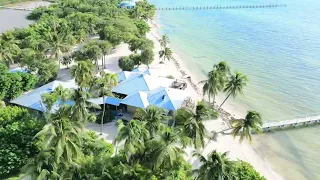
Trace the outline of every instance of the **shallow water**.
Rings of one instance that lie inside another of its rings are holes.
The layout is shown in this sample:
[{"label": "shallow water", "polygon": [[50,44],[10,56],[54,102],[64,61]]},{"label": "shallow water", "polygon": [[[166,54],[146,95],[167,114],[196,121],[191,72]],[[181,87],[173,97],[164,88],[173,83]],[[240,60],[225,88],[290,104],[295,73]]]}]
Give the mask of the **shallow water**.
[{"label": "shallow water", "polygon": [[13,30],[14,28],[18,28],[27,27],[33,22],[25,19],[29,12],[25,11],[11,10],[5,9],[0,9],[0,34],[9,30]]},{"label": "shallow water", "polygon": [[[225,1],[219,0],[215,1],[203,0],[194,1],[188,0],[150,0],[158,7],[228,5],[287,4],[286,8],[246,9],[238,9],[187,11],[158,11],[156,20],[161,24],[161,32],[169,36],[174,50],[183,58],[189,68],[200,78],[204,78],[204,73],[208,71],[213,64],[225,59],[234,69],[242,72],[247,75],[250,81],[245,89],[245,96],[235,99],[232,104],[242,104],[246,109],[255,110],[261,112],[265,121],[289,119],[296,116],[303,116],[315,113],[320,113],[320,59],[320,1],[312,0],[299,1],[295,0],[276,0],[272,1],[252,0],[231,0]],[[295,179],[299,180],[308,179],[320,179],[320,141],[316,140],[320,133],[320,127],[314,127],[262,135],[256,138],[255,146],[262,155],[266,157],[276,171],[288,179]]]}]

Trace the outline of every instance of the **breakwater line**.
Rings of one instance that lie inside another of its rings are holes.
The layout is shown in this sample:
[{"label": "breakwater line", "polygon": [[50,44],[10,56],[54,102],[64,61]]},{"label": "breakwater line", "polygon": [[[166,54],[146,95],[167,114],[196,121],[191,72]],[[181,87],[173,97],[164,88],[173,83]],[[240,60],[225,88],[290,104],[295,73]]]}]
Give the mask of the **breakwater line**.
[{"label": "breakwater line", "polygon": [[212,10],[229,9],[244,9],[261,8],[272,8],[287,7],[287,5],[285,4],[269,4],[267,5],[240,5],[222,6],[189,6],[183,7],[185,6],[171,7],[156,7],[156,10],[164,11],[169,10]]},{"label": "breakwater line", "polygon": [[12,7],[0,6],[0,9],[6,9],[13,10],[26,11],[32,11],[35,9],[33,8],[18,8]]}]

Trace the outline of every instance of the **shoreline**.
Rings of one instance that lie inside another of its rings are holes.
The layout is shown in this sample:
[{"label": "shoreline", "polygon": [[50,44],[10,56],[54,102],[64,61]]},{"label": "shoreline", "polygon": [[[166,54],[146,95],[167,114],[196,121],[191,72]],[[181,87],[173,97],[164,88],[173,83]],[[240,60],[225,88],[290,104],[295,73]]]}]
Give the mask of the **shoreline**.
[{"label": "shoreline", "polygon": [[[200,79],[199,79],[193,74],[190,71],[186,66],[182,60],[182,59],[177,53],[173,51],[173,55],[174,59],[172,61],[174,64],[176,68],[182,75],[182,77],[191,77],[186,79],[188,82],[199,96],[206,101],[208,101],[208,98],[203,96],[203,93],[201,88],[199,85]],[[231,120],[237,118],[242,118],[244,115],[242,113],[236,112],[230,113],[232,108],[231,108],[229,103],[226,102],[224,108],[219,108],[219,106],[217,106],[217,104],[219,97],[217,97],[215,101],[215,109],[217,109],[220,114],[221,115],[223,120],[227,123]],[[150,34],[155,38],[158,40],[160,39],[160,32],[157,31],[160,27],[154,20],[150,20],[148,23],[151,28]],[[154,43],[157,43],[154,41],[153,39]],[[170,48],[170,43],[169,46]]]},{"label": "shoreline", "polygon": [[29,0],[21,2],[17,2],[10,4],[3,5],[6,7],[17,8],[24,8],[26,9],[37,8],[41,6],[48,6],[52,4],[51,2],[38,0]]},{"label": "shoreline", "polygon": [[[271,166],[264,157],[260,154],[258,150],[248,143],[244,142],[241,144],[230,135],[224,135],[219,137],[217,142],[212,141],[207,143],[207,145],[204,149],[202,154],[205,155],[216,149],[222,152],[229,151],[229,157],[232,159],[240,159],[248,162],[259,172],[266,178],[272,180],[283,180],[284,178],[279,174],[273,170]],[[174,59],[172,64],[176,70],[180,73],[182,80],[186,76],[191,78],[187,78],[188,82],[188,86],[190,84],[192,88],[186,89],[189,91],[194,91],[196,95],[191,98],[198,100],[203,99],[203,95],[200,87],[198,83],[199,81],[195,75],[191,73],[184,63],[181,57],[177,53],[173,52]],[[226,103],[222,109],[218,109],[221,117],[216,120],[209,120],[205,122],[208,131],[219,131],[225,129],[229,126],[228,121],[233,118],[239,118],[244,117],[242,113],[234,111],[230,105]],[[160,46],[158,40],[161,36],[159,30],[160,26],[153,20],[150,20],[148,23],[151,28],[150,32],[148,33],[147,37],[154,42],[155,46],[154,50],[157,57],[159,49]],[[195,168],[199,166],[199,162],[191,157],[193,149],[189,148],[188,154],[189,161],[193,160],[193,163],[190,162],[193,166]],[[157,66],[156,57],[155,62],[151,65],[152,67]],[[162,71],[171,72],[167,68]]]}]

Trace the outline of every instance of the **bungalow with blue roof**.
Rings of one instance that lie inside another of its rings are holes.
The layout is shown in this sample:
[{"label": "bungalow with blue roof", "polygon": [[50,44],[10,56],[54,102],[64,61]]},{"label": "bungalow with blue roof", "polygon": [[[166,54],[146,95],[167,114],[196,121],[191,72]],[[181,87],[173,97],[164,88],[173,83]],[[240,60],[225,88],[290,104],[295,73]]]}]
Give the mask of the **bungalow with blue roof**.
[{"label": "bungalow with blue roof", "polygon": [[[118,74],[118,82],[120,83],[111,90],[117,97],[112,97],[106,96],[104,102],[102,97],[90,99],[87,101],[98,105],[106,104],[113,109],[117,110],[121,109],[123,113],[127,113],[131,114],[135,113],[137,108],[146,108],[151,105],[166,109],[173,114],[173,112],[178,110],[189,96],[189,94],[185,91],[178,89],[171,88],[175,81],[175,80],[163,77],[149,75],[138,71],[134,72],[123,71]],[[75,89],[78,87],[73,80],[68,82],[54,81],[27,93],[11,101],[11,103],[15,104],[40,111],[45,111],[46,107],[41,102],[41,95],[45,93],[50,93],[60,85],[64,88]],[[58,101],[54,106],[54,112],[58,108],[62,101]],[[67,101],[68,104],[74,104],[70,101]],[[118,116],[118,113],[114,114]],[[131,120],[130,118],[125,120]]]},{"label": "bungalow with blue roof", "polygon": [[[70,89],[75,89],[78,87],[77,86],[74,80],[73,80],[66,82],[56,80],[49,83],[31,91],[26,93],[15,99],[10,101],[10,103],[22,106],[27,108],[36,110],[41,112],[46,111],[46,107],[42,104],[41,99],[41,95],[46,93],[50,93],[55,90],[58,86],[62,86],[63,88]],[[56,111],[62,102],[59,99],[54,105],[52,111]],[[64,103],[72,105],[74,103],[71,101],[66,101],[68,102],[64,102]]]},{"label": "bungalow with blue roof", "polygon": [[132,9],[135,8],[136,4],[133,0],[129,1],[123,1],[118,4],[117,7],[120,8]]}]

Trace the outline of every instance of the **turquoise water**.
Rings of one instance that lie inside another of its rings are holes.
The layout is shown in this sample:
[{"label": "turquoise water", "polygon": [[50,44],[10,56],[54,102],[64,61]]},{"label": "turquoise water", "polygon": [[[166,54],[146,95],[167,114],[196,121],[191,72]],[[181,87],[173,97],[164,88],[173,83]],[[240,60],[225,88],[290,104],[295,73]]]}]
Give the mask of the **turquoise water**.
[{"label": "turquoise water", "polygon": [[[204,0],[193,1],[189,0],[149,0],[159,7],[192,6],[229,5],[287,4],[287,8],[245,9],[206,10],[198,11],[157,11],[157,20],[161,26],[160,32],[167,34],[170,38],[173,49],[181,56],[188,66],[199,78],[203,78],[212,65],[222,60],[226,60],[234,69],[242,72],[248,76],[250,81],[245,89],[245,96],[235,99],[233,104],[240,104],[246,108],[261,112],[265,120],[279,120],[316,113],[320,113],[320,1],[314,0],[264,0],[218,0],[214,1]],[[255,138],[255,146],[259,151],[271,164],[274,170],[279,173],[287,179],[301,180],[306,179],[314,180],[320,178],[320,142],[318,138],[320,134],[320,127],[314,127],[262,135]]]}]

